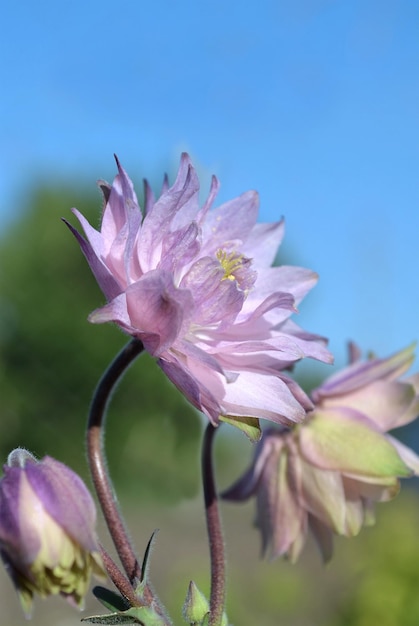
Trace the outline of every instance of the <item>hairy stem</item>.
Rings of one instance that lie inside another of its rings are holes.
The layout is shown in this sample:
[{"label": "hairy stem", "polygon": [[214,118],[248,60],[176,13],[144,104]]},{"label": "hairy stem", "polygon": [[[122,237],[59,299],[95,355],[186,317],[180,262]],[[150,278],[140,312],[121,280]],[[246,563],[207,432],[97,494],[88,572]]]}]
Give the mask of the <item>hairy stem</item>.
[{"label": "hairy stem", "polygon": [[107,405],[116,384],[128,367],[143,350],[142,343],[135,339],[127,344],[114,360],[104,374],[99,383],[95,392],[90,409],[87,433],[87,453],[94,486],[111,536],[120,559],[126,573],[131,583],[138,575],[139,565],[119,510],[116,496],[108,472],[103,443],[104,428]]},{"label": "hairy stem", "polygon": [[213,440],[217,429],[209,422],[204,435],[202,454],[202,472],[207,528],[209,543],[211,566],[210,616],[209,621],[209,626],[220,626],[223,614],[225,601],[225,566],[224,543],[219,509],[214,477],[213,456]]},{"label": "hairy stem", "polygon": [[115,586],[131,606],[142,606],[142,602],[136,597],[135,592],[131,584],[105,549],[101,545],[100,547],[101,555],[103,564],[110,579],[111,579]]},{"label": "hairy stem", "polygon": [[[141,566],[134,550],[118,506],[117,500],[108,471],[104,449],[103,440],[106,411],[111,395],[121,377],[135,359],[144,350],[142,342],[137,339],[132,339],[116,357],[104,374],[95,391],[90,409],[86,438],[88,459],[93,482],[100,505],[114,545],[133,591],[142,577]],[[146,605],[151,606],[162,616],[166,624],[170,624],[170,620],[166,616],[164,610],[149,585],[145,585],[142,599],[136,599],[136,606]],[[124,596],[131,601],[132,595],[128,595],[125,576],[118,576],[110,560],[105,559],[105,567],[110,566],[109,575],[114,582],[121,582],[122,588],[117,587]]]}]

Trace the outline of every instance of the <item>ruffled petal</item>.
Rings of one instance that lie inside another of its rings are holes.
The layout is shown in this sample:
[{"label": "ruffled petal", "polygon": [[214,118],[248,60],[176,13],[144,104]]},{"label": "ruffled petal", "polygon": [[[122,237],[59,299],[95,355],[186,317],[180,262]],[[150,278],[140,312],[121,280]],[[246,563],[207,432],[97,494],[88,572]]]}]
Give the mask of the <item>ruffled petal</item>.
[{"label": "ruffled petal", "polygon": [[242,253],[248,257],[253,259],[254,267],[258,272],[262,269],[268,268],[274,263],[277,251],[282,241],[284,234],[284,220],[274,223],[259,223],[255,224],[248,237],[241,248]]},{"label": "ruffled petal", "polygon": [[296,399],[284,381],[279,378],[246,371],[241,373],[235,382],[225,385],[225,393],[221,403],[226,415],[232,415],[264,418],[280,424],[286,424],[303,421],[306,412]]},{"label": "ruffled petal", "polygon": [[302,467],[301,473],[302,477],[302,501],[304,508],[321,521],[328,526],[334,529],[336,533],[343,534],[345,527],[345,519],[346,503],[344,490],[341,476],[339,472],[335,471],[322,470],[311,464],[302,461]]},{"label": "ruffled petal", "polygon": [[256,223],[259,204],[259,198],[257,193],[253,191],[249,191],[209,212],[206,215],[206,219],[202,225],[203,239],[203,254],[208,255],[212,255],[220,248],[226,248],[230,250],[240,246],[245,242]]},{"label": "ruffled petal", "polygon": [[358,361],[328,378],[320,387],[313,391],[312,396],[315,402],[320,402],[322,398],[334,395],[341,395],[346,394],[369,384],[377,380],[394,380],[404,373],[409,367],[413,363],[415,343],[405,349],[396,353],[392,356],[386,359],[373,359],[363,362]]},{"label": "ruffled petal", "polygon": [[98,233],[94,230],[83,216],[73,209],[74,214],[78,217],[88,238],[87,242],[76,229],[65,220],[63,221],[68,227],[76,238],[93,274],[105,296],[108,300],[112,299],[122,292],[126,283],[120,283],[105,263],[102,241]]},{"label": "ruffled petal", "polygon": [[176,288],[173,284],[171,276],[165,272],[153,271],[146,274],[137,282],[129,287],[126,291],[127,310],[131,325],[138,330],[138,336],[143,339],[145,348],[154,356],[158,357],[172,346],[180,334],[193,312],[193,300],[189,291]]},{"label": "ruffled petal", "polygon": [[417,408],[419,406],[413,386],[402,382],[377,380],[352,392],[342,397],[333,395],[329,398],[325,398],[322,404],[323,407],[329,409],[337,408],[341,406],[352,409],[367,416],[384,432],[405,424],[405,417],[407,413],[409,422],[411,417],[410,409],[414,401]]}]

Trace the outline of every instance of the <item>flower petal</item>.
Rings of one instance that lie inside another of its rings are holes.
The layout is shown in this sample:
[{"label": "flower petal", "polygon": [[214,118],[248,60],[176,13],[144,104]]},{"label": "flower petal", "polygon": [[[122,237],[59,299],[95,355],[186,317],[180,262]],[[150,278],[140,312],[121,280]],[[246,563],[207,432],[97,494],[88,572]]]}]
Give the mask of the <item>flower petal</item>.
[{"label": "flower petal", "polygon": [[396,353],[387,359],[374,359],[364,362],[356,362],[334,375],[330,377],[318,388],[311,394],[315,402],[319,402],[325,396],[329,397],[333,395],[342,395],[353,391],[377,380],[394,380],[406,371],[410,366],[414,358],[413,352],[416,344],[412,344],[405,349]]},{"label": "flower petal", "polygon": [[138,337],[144,341],[145,348],[154,356],[159,356],[174,343],[193,310],[193,300],[189,291],[176,288],[173,284],[170,274],[158,271],[150,271],[126,290],[127,311],[130,319],[131,325],[138,330]]},{"label": "flower petal", "polygon": [[[333,395],[329,398],[325,398],[322,404],[323,407],[329,409],[337,409],[340,405],[352,409],[363,414],[376,423],[383,432],[395,428],[404,423],[404,417],[408,412],[416,397],[415,391],[412,385],[403,382],[378,380],[342,396]],[[417,401],[414,405],[418,406]]]},{"label": "flower petal", "polygon": [[234,383],[225,385],[225,394],[222,400],[223,414],[242,416],[250,416],[268,419],[274,422],[282,424],[302,421],[305,416],[305,411],[289,389],[285,382],[278,378],[253,372],[243,371]]},{"label": "flower petal", "polygon": [[277,251],[282,241],[284,234],[284,220],[273,223],[256,223],[245,242],[241,248],[242,253],[246,256],[253,259],[255,269],[259,272],[259,270],[269,267],[274,263]]},{"label": "flower petal", "polygon": [[248,191],[234,199],[207,213],[205,221],[202,226],[203,234],[203,254],[209,255],[214,254],[217,249],[230,246],[231,250],[245,242],[256,223],[259,204],[259,198],[257,193],[253,191]]}]

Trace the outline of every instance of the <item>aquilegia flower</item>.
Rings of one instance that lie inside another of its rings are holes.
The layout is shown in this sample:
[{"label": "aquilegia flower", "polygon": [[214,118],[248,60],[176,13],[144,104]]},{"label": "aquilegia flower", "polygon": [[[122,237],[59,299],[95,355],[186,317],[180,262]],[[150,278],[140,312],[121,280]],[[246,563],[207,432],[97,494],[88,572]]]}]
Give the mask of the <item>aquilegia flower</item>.
[{"label": "aquilegia flower", "polygon": [[7,570],[15,585],[23,608],[27,616],[31,614],[33,594],[44,596],[60,594],[82,609],[92,572],[102,578],[104,574],[95,532],[96,512],[93,500],[82,480],[72,470],[48,456],[38,461],[26,450],[16,449],[9,455],[8,462],[4,467],[4,475],[0,482],[0,553]]},{"label": "aquilegia flower", "polygon": [[284,369],[306,356],[328,362],[332,360],[321,338],[303,331],[289,319],[297,305],[318,279],[314,272],[298,267],[271,267],[283,235],[283,222],[257,225],[258,195],[250,191],[214,210],[210,210],[218,189],[218,181],[214,176],[208,198],[201,209],[198,202],[199,182],[188,156],[184,153],[175,183],[169,188],[166,180],[161,195],[157,201],[146,184],[144,216],[139,206],[132,183],[118,162],[118,173],[112,186],[100,184],[106,199],[100,231],[96,231],[78,211],[74,210],[85,232],[86,240],[71,227],[109,304],[91,313],[90,321],[97,323],[113,321],[129,334],[139,339],[171,380],[197,408],[203,411],[215,425],[224,418],[239,425],[262,418],[282,423],[301,420],[313,405],[296,383],[284,374]]},{"label": "aquilegia flower", "polygon": [[391,429],[411,422],[419,413],[419,374],[401,382],[398,377],[407,370],[413,359],[412,348],[408,348],[388,358],[354,363],[329,379],[311,394],[316,408],[309,412],[306,421],[290,430],[267,430],[257,448],[253,463],[245,475],[222,495],[226,500],[241,501],[255,495],[257,501],[256,526],[261,530],[263,550],[273,557],[287,555],[293,562],[297,559],[304,545],[308,528],[313,532],[325,560],[331,558],[333,533],[350,537],[357,534],[362,526],[374,523],[373,502],[391,500],[399,491],[399,478],[419,474],[419,457],[411,450],[386,433]]}]

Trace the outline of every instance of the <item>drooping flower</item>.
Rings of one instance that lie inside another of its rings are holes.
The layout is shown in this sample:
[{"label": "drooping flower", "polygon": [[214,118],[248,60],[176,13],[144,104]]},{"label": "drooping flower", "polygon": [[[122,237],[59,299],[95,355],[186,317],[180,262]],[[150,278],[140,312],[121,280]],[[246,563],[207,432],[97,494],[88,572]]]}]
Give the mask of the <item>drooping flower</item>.
[{"label": "drooping flower", "polygon": [[403,380],[397,378],[409,368],[413,358],[412,348],[408,348],[388,358],[354,363],[329,379],[311,394],[316,407],[309,412],[306,421],[290,430],[267,430],[258,446],[250,469],[230,488],[222,495],[226,500],[241,501],[255,495],[257,502],[256,526],[261,530],[263,550],[273,557],[287,555],[292,562],[297,559],[304,545],[308,529],[312,531],[320,547],[324,560],[330,560],[333,549],[333,533],[350,537],[358,534],[362,526],[374,524],[374,503],[392,499],[399,492],[399,478],[419,474],[419,456],[386,432],[410,422],[419,415],[419,375]]},{"label": "drooping flower", "polygon": [[301,358],[310,357],[328,362],[332,360],[323,339],[303,331],[289,318],[296,310],[296,306],[317,281],[316,273],[299,267],[271,267],[283,236],[284,222],[257,224],[258,196],[252,191],[211,210],[219,185],[214,176],[209,195],[201,209],[198,202],[199,182],[188,156],[184,153],[175,183],[169,188],[166,179],[160,197],[156,200],[146,183],[144,215],[140,208],[131,181],[117,160],[118,172],[112,186],[102,183],[105,202],[100,231],[95,230],[77,210],[73,210],[83,228],[86,239],[71,227],[108,302],[90,315],[90,322],[115,322],[127,333],[141,340],[166,374],[195,407],[203,411],[216,426],[222,418],[237,425],[258,427],[257,418],[263,418],[281,423],[300,421],[313,404],[296,384],[283,371]]},{"label": "drooping flower", "polygon": [[92,573],[100,577],[104,576],[95,530],[96,512],[93,499],[79,476],[66,466],[48,456],[38,462],[28,451],[18,448],[9,455],[8,462],[4,467],[4,475],[0,482],[0,553],[5,566],[15,585],[24,611],[27,616],[31,615],[33,595],[37,594],[44,598],[50,595],[60,594],[82,609]]}]

